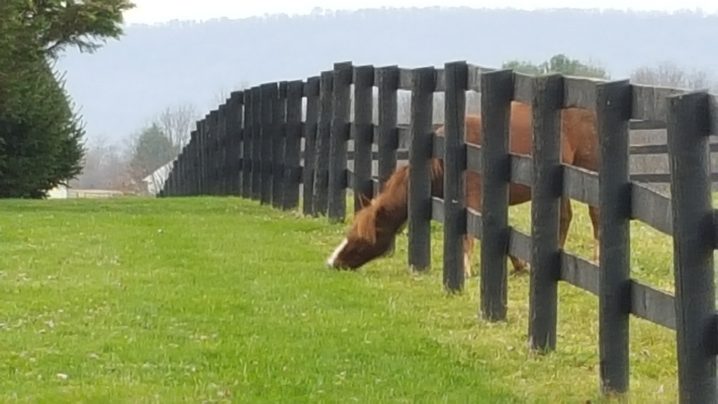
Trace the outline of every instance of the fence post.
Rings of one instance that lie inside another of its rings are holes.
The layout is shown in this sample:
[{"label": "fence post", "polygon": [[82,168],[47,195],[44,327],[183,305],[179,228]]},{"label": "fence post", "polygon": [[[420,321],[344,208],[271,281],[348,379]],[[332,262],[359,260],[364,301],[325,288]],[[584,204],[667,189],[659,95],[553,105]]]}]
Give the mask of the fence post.
[{"label": "fence post", "polygon": [[284,155],[285,137],[286,105],[287,82],[279,82],[277,97],[273,100],[272,123],[272,146],[271,150],[272,172],[272,189],[271,202],[273,207],[280,208],[282,205],[284,190]]},{"label": "fence post", "polygon": [[206,115],[198,124],[199,128],[200,150],[200,179],[201,177],[199,195],[207,195],[208,193],[208,132],[207,125],[208,115]]},{"label": "fence post", "polygon": [[227,164],[229,160],[228,146],[230,146],[226,123],[227,112],[226,114],[227,102],[219,106],[216,118],[217,146],[217,195],[224,196],[228,194],[228,175]]},{"label": "fence post", "polygon": [[333,71],[326,71],[321,73],[320,78],[320,103],[319,118],[315,149],[316,149],[314,169],[315,167],[315,173],[313,203],[316,214],[327,215],[328,191],[328,176],[330,145],[332,110],[332,101]]},{"label": "fence post", "polygon": [[362,206],[362,198],[372,199],[373,195],[372,168],[373,116],[373,97],[374,69],[371,65],[355,67],[354,72],[354,112],[353,129],[354,151],[354,162],[353,166],[354,176],[353,192],[354,196],[354,212],[358,211]]},{"label": "fence post", "polygon": [[197,194],[199,175],[198,152],[198,131],[196,129],[191,131],[190,135],[189,150],[189,163],[187,168],[188,178],[187,190],[186,195],[193,196]]},{"label": "fence post", "polygon": [[283,203],[282,207],[286,210],[297,208],[299,203],[299,187],[301,179],[301,168],[300,164],[302,104],[303,81],[292,81],[287,84],[286,127],[285,153],[284,160],[284,181],[285,185]]},{"label": "fence post", "polygon": [[243,114],[244,116],[242,130],[242,185],[241,194],[243,198],[251,199],[252,193],[252,163],[253,135],[253,110],[252,93],[251,89],[247,89],[242,93],[244,108]]},{"label": "fence post", "polygon": [[234,146],[232,150],[232,170],[231,174],[233,179],[231,189],[231,194],[237,196],[241,195],[243,175],[243,162],[242,158],[244,145],[243,116],[243,91],[238,91],[233,93],[231,98],[232,102],[230,125],[230,131],[233,141]]},{"label": "fence post", "polygon": [[260,201],[261,205],[270,204],[272,200],[273,184],[272,148],[273,134],[272,120],[273,106],[276,100],[278,94],[277,83],[266,83],[261,86],[261,122],[260,126],[261,148],[261,182],[260,186],[261,190]]},{"label": "fence post", "polygon": [[217,186],[216,175],[217,147],[217,141],[216,120],[217,110],[211,110],[207,116],[206,128],[207,132],[207,154],[208,180],[208,195],[216,195],[216,190]]},{"label": "fence post", "polygon": [[316,142],[318,130],[319,109],[320,77],[310,77],[303,88],[307,98],[306,109],[306,115],[304,129],[304,136],[305,140],[304,145],[302,193],[303,205],[303,213],[309,215],[316,215],[317,213],[314,203],[314,188],[316,153]]},{"label": "fence post", "polygon": [[252,89],[252,95],[251,97],[252,105],[252,179],[251,186],[253,199],[258,200],[261,198],[262,182],[262,149],[261,134],[262,122],[261,99],[261,86],[257,86]]},{"label": "fence post", "polygon": [[610,156],[604,160],[607,164],[601,164],[599,172],[600,240],[599,276],[599,344],[601,387],[604,394],[627,393],[629,386],[629,317],[631,304],[630,295],[630,250],[631,186],[629,172],[629,122],[631,114],[631,88],[628,80],[597,84],[596,112],[598,136],[600,143],[600,156]]},{"label": "fence post", "polygon": [[221,179],[219,175],[219,169],[221,162],[221,156],[220,152],[221,142],[221,133],[219,125],[219,107],[210,113],[210,123],[209,128],[210,132],[211,144],[210,154],[209,158],[211,166],[211,195],[216,196],[221,193]]},{"label": "fence post", "polygon": [[378,69],[377,81],[378,93],[378,135],[376,140],[378,151],[378,175],[380,187],[382,186],[395,170],[397,162],[396,151],[398,147],[397,116],[397,94],[399,82],[399,70],[398,66],[383,67]]},{"label": "fence post", "polygon": [[508,218],[510,170],[509,139],[511,104],[514,92],[514,74],[512,70],[503,70],[481,74],[481,85],[482,145],[482,171],[481,176],[482,188],[491,192],[482,192],[481,212],[482,220],[480,283],[480,305],[482,317],[490,321],[501,321],[506,319],[507,309],[507,257],[509,232]]},{"label": "fence post", "polygon": [[465,184],[464,173],[466,166],[465,127],[466,90],[468,86],[468,65],[464,62],[445,63],[445,125],[444,136],[445,147],[443,160],[444,164],[444,174],[443,178],[444,188],[443,196],[444,202],[444,226],[443,281],[445,289],[450,292],[461,291],[464,285],[464,238],[466,230]]},{"label": "fence post", "polygon": [[559,212],[562,189],[562,173],[560,148],[561,110],[563,102],[563,78],[559,74],[534,78],[534,90],[532,102],[533,122],[533,181],[531,215],[531,235],[532,239],[530,293],[529,338],[531,348],[538,351],[555,350],[557,318],[557,286],[560,270],[559,237]]},{"label": "fence post", "polygon": [[339,223],[344,222],[346,215],[346,186],[347,148],[350,131],[350,115],[351,107],[350,92],[353,76],[353,65],[349,62],[335,64],[333,74],[332,122],[331,127],[328,173],[328,190],[327,213],[329,221]]},{"label": "fence post", "polygon": [[436,80],[434,67],[417,68],[412,71],[411,126],[411,139],[409,157],[410,168],[408,190],[408,228],[409,234],[408,257],[409,265],[412,271],[421,272],[430,269],[431,207],[431,166],[433,135],[432,120],[433,96]]},{"label": "fence post", "polygon": [[678,365],[679,399],[680,403],[713,403],[717,401],[715,342],[716,336],[712,331],[715,314],[715,294],[713,256],[714,246],[714,228],[711,195],[709,140],[709,95],[703,92],[675,95],[668,98],[667,132],[670,164],[673,224],[674,266]]}]

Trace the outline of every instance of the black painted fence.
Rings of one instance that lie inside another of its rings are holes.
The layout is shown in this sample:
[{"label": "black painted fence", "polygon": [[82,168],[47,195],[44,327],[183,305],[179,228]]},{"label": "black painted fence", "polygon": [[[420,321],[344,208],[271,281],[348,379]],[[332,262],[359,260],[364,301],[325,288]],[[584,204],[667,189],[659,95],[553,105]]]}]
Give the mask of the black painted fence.
[{"label": "black painted fence", "polygon": [[[357,66],[345,62],[308,80],[265,84],[232,94],[226,103],[200,121],[166,181],[161,196],[237,195],[289,210],[301,206],[306,215],[325,215],[334,222],[345,219],[347,188],[355,191],[355,209],[359,209],[359,194],[371,198],[396,167],[400,129],[397,125],[397,90],[412,91],[408,159],[411,165],[409,216],[409,264],[415,271],[427,270],[430,262],[430,220],[444,221],[444,286],[451,292],[464,288],[461,236],[468,233],[481,241],[480,313],[492,322],[506,319],[507,274],[506,259],[508,252],[531,263],[529,336],[531,348],[540,352],[556,349],[557,285],[562,281],[599,296],[600,366],[601,388],[606,393],[625,393],[629,387],[629,314],[677,331],[679,398],[684,403],[716,402],[716,355],[718,351],[718,324],[715,307],[713,252],[718,243],[718,221],[711,203],[710,134],[718,134],[718,101],[708,93],[633,85],[626,81],[607,82],[556,75],[536,77],[453,62],[440,69]],[[675,297],[630,278],[629,220],[639,220],[674,238]],[[638,122],[666,122],[669,143],[660,150],[669,154],[672,200],[630,179],[628,161],[630,153],[627,130]],[[598,173],[560,164],[557,116],[566,107],[585,107],[597,112],[601,154],[612,158]],[[600,208],[601,253],[599,266],[558,249],[558,206],[562,195]],[[508,111],[512,100],[532,104],[535,113],[533,158],[511,154],[507,151]],[[523,234],[508,226],[508,185],[509,181],[533,187],[531,234]],[[481,92],[484,135],[484,145],[465,144],[462,136],[466,91]],[[466,169],[483,173],[485,185],[493,190],[483,194],[484,215],[466,208],[458,176]],[[445,158],[446,200],[430,197],[429,160],[433,157]],[[433,136],[432,97],[435,92],[445,92],[446,137]],[[378,122],[372,123],[373,86],[378,90]],[[378,177],[372,177],[372,162],[377,159]],[[346,168],[350,157],[355,164],[352,172]],[[347,145],[351,139],[355,148],[350,156]]]}]

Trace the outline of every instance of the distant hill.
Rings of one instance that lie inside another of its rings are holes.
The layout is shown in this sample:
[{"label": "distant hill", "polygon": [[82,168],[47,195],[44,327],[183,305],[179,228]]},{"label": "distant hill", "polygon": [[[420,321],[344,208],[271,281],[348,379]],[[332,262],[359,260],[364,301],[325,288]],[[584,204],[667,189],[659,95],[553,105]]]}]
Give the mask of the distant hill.
[{"label": "distant hill", "polygon": [[490,10],[462,8],[425,8],[421,9],[385,9],[310,15],[298,17],[276,16],[235,20],[214,20],[202,23],[176,22],[154,26],[132,25],[127,27],[125,36],[90,55],[71,52],[58,62],[57,69],[66,74],[67,87],[85,119],[89,137],[103,136],[116,140],[130,135],[165,107],[181,103],[192,103],[203,113],[216,105],[220,95],[246,84],[252,85],[268,81],[305,78],[331,68],[334,62],[349,60],[359,64],[415,66],[440,65],[453,59],[497,68],[506,60],[517,59],[540,62],[557,53],[604,66],[614,78],[627,78],[633,69],[667,60],[689,68],[718,72],[718,54],[714,45],[718,34],[718,17],[692,13],[669,14],[565,10],[543,11]]}]

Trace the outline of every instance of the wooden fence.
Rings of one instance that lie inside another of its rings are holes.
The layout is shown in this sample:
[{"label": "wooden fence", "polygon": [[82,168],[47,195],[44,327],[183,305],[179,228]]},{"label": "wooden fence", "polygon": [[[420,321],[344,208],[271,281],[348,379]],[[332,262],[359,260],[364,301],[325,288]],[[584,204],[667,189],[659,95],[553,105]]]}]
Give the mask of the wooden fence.
[{"label": "wooden fence", "polygon": [[[444,222],[444,280],[447,290],[461,290],[464,282],[461,237],[467,233],[481,240],[480,313],[492,322],[506,319],[507,253],[531,262],[529,335],[531,348],[540,352],[556,349],[557,285],[562,281],[599,296],[599,347],[601,388],[606,393],[625,393],[629,387],[629,314],[677,331],[679,398],[684,403],[716,402],[716,355],[718,351],[718,324],[715,307],[713,253],[718,243],[718,221],[712,206],[709,134],[718,134],[718,102],[708,93],[634,85],[625,80],[608,82],[557,75],[534,77],[505,70],[487,69],[455,61],[440,69],[357,66],[345,62],[306,80],[264,84],[231,94],[227,102],[201,120],[167,178],[162,196],[210,195],[237,195],[284,209],[301,208],[308,215],[325,215],[334,222],[345,219],[347,188],[370,198],[396,167],[399,132],[397,125],[397,90],[411,90],[411,122],[408,133],[410,173],[409,227],[409,265],[419,272],[430,266],[430,220]],[[638,220],[674,238],[675,297],[630,278],[630,220]],[[671,199],[630,179],[628,129],[643,122],[666,122],[668,145],[655,147],[670,155]],[[596,173],[559,163],[559,113],[565,107],[583,107],[596,111],[601,154],[612,158]],[[562,195],[600,208],[601,253],[599,266],[559,249],[559,205]],[[534,112],[533,158],[512,154],[507,151],[508,113],[512,99],[532,105]],[[525,184],[533,188],[531,234],[524,234],[508,226],[508,182]],[[480,92],[485,134],[482,146],[463,143],[463,125],[466,91]],[[466,207],[458,178],[465,169],[483,173],[484,187],[493,191],[482,193],[483,215]],[[445,160],[445,199],[431,198],[428,162],[434,156]],[[431,123],[433,93],[445,93],[446,137],[435,137]],[[378,91],[378,123],[372,120],[374,86]],[[351,140],[353,169],[347,168]],[[377,176],[371,175],[374,160],[378,163]]]}]

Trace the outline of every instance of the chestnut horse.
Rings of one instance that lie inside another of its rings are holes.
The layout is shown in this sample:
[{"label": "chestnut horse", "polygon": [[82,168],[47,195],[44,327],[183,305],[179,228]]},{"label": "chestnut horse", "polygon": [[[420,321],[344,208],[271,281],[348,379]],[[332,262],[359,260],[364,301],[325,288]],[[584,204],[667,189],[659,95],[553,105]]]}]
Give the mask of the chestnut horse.
[{"label": "chestnut horse", "polygon": [[[409,166],[403,166],[395,171],[385,183],[381,192],[370,201],[363,198],[362,208],[356,212],[353,222],[344,239],[327,260],[327,266],[342,269],[356,269],[370,261],[386,254],[391,247],[393,236],[402,229],[407,219]],[[598,140],[594,112],[586,109],[566,108],[561,111],[561,157],[563,163],[594,171],[598,170],[599,160]],[[509,147],[511,153],[530,155],[532,146],[532,111],[529,105],[512,101],[510,118]],[[467,208],[481,212],[481,175],[468,169],[465,173],[465,192]],[[432,196],[443,198],[443,160],[431,159],[431,180]],[[569,198],[561,198],[559,247],[563,248],[572,216]],[[468,143],[481,145],[481,117],[469,115],[465,121],[465,136]],[[531,188],[523,185],[511,183],[509,187],[509,205],[516,205],[531,200]],[[470,235],[464,237],[464,257],[466,274],[471,276],[471,256],[475,239]],[[598,208],[589,207],[595,242],[593,259],[598,259]],[[527,264],[516,257],[509,256],[516,271],[525,270]],[[443,135],[444,127],[437,129],[437,135]]]}]

